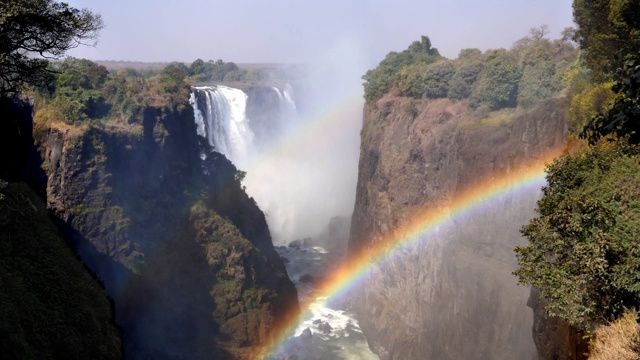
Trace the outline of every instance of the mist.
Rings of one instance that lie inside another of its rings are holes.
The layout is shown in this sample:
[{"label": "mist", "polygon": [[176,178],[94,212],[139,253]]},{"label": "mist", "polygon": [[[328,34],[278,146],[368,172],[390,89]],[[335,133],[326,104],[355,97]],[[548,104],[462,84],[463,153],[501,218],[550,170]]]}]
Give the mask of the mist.
[{"label": "mist", "polygon": [[296,105],[296,118],[286,121],[281,133],[267,146],[253,150],[251,154],[236,165],[247,174],[242,184],[250,196],[254,197],[259,207],[265,212],[274,243],[278,245],[287,244],[294,240],[318,236],[329,223],[330,219],[337,216],[348,218],[353,210],[357,176],[363,101],[360,74],[364,73],[367,66],[363,52],[353,39],[343,39],[318,57],[315,63],[309,64],[306,76],[293,84],[293,99]]}]

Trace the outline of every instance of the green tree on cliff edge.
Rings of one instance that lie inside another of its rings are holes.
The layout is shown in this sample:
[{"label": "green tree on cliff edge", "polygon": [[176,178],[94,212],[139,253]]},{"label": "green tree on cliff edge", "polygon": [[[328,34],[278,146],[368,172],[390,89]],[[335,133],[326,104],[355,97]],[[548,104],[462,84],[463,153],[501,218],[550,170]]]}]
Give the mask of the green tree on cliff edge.
[{"label": "green tree on cliff edge", "polygon": [[48,79],[50,75],[47,59],[57,59],[70,49],[83,44],[91,45],[95,43],[98,32],[103,26],[100,15],[93,13],[86,9],[76,9],[63,2],[58,3],[50,0],[1,0],[0,5],[0,96],[11,96],[19,92],[25,84],[36,85]]},{"label": "green tree on cliff edge", "polygon": [[595,323],[600,324],[615,320],[626,309],[640,306],[640,248],[637,237],[640,232],[640,158],[637,147],[620,142],[616,143],[602,142],[592,148],[576,154],[564,154],[547,167],[547,186],[543,188],[543,196],[538,203],[538,215],[521,231],[530,240],[526,246],[515,248],[520,266],[515,273],[523,284],[528,284],[540,290],[546,302],[545,308],[549,314],[560,316],[578,328],[586,328]]},{"label": "green tree on cliff edge", "polygon": [[594,75],[593,81],[616,80],[615,90],[617,96],[612,106],[606,113],[594,117],[585,129],[584,135],[591,146],[574,154],[565,154],[547,167],[547,186],[543,188],[543,197],[538,201],[537,216],[521,231],[530,241],[526,246],[516,248],[519,267],[514,273],[522,284],[528,284],[539,289],[546,302],[545,308],[550,315],[557,315],[582,330],[615,320],[627,309],[640,308],[640,200],[640,89],[640,63],[637,58],[640,47],[640,0],[574,0],[574,18],[579,27],[575,37],[585,55],[587,65]]}]

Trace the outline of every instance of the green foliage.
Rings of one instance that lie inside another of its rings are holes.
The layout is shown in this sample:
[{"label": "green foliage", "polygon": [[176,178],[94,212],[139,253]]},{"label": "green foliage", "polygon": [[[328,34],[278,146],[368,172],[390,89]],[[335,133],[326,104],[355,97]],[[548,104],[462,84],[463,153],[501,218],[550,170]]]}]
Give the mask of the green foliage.
[{"label": "green foliage", "polygon": [[423,77],[428,66],[426,63],[414,63],[416,64],[411,64],[401,69],[398,76],[397,84],[398,88],[403,95],[415,98],[422,98],[424,91]]},{"label": "green foliage", "polygon": [[431,42],[427,36],[422,36],[421,41],[415,41],[405,50],[399,53],[390,51],[375,69],[368,70],[362,78],[365,80],[364,87],[364,97],[368,103],[373,103],[389,91],[399,78],[402,69],[410,65],[419,63],[430,64],[442,58],[437,49],[431,47]]},{"label": "green foliage", "polygon": [[637,195],[640,191],[640,178],[639,149],[628,145],[604,142],[575,155],[564,154],[547,167],[547,186],[543,188],[543,196],[538,203],[538,216],[521,230],[530,242],[525,246],[516,248],[519,267],[514,273],[522,284],[528,284],[540,290],[542,295],[548,302],[545,308],[549,314],[561,317],[573,325],[584,329],[595,323],[601,323],[614,320],[627,308],[637,308],[640,304],[640,248],[637,241],[637,235],[640,230],[640,202]]},{"label": "green foliage", "polygon": [[[211,81],[216,82],[228,82],[244,80],[248,72],[240,69],[234,62],[225,62],[221,60],[214,61],[212,60],[205,62],[201,59],[197,59],[191,64],[186,72],[189,75],[192,82],[207,82]],[[255,71],[251,76],[256,76]]]},{"label": "green foliage", "polygon": [[185,73],[186,66],[178,63],[172,63],[167,66],[163,69],[160,77],[158,81],[163,90],[168,93],[176,93],[187,86],[184,80],[187,74]]},{"label": "green foliage", "polygon": [[473,109],[478,108],[481,104],[485,104],[493,110],[508,107],[515,107],[517,104],[518,83],[522,75],[514,58],[504,50],[496,50],[489,54],[485,70],[483,76],[471,95],[469,105]]},{"label": "green foliage", "polygon": [[454,62],[447,60],[442,60],[429,65],[426,69],[422,81],[424,89],[423,96],[430,98],[442,98],[447,97],[449,90],[449,85],[456,71]]},{"label": "green foliage", "polygon": [[158,107],[171,107],[188,98],[189,88],[186,80],[189,69],[182,63],[172,63],[156,74],[152,74],[150,78],[132,69],[121,70],[110,73],[102,66],[88,60],[68,57],[65,61],[53,65],[52,71],[57,74],[47,86],[38,89],[36,118],[48,121],[64,121],[69,124],[79,124],[93,120],[109,121],[113,120],[129,124],[142,121],[142,109],[151,104]]},{"label": "green foliage", "polygon": [[57,58],[61,56],[68,50],[82,44],[94,42],[98,32],[103,26],[100,16],[85,9],[76,9],[63,2],[59,3],[49,0],[9,0],[0,2],[0,96],[12,95],[20,91],[25,84],[32,85],[39,85],[49,80],[51,73],[48,68],[48,60],[32,56],[36,54],[46,58],[52,57]]},{"label": "green foliage", "polygon": [[585,60],[588,68],[592,70],[593,76],[599,81],[611,79],[618,69],[623,68],[626,54],[640,54],[640,2],[636,0],[573,0],[574,20],[579,27],[575,35],[576,41],[580,44],[580,48],[585,52]]},{"label": "green foliage", "polygon": [[567,114],[567,120],[570,132],[574,134],[579,134],[590,121],[599,114],[608,110],[616,94],[612,91],[613,81],[593,85],[585,89],[571,98]]},{"label": "green foliage", "polygon": [[479,50],[475,49],[463,49],[460,53],[458,60],[460,64],[456,67],[456,71],[453,75],[450,82],[447,97],[454,100],[459,100],[467,98],[471,95],[474,86],[479,76],[485,67]]},{"label": "green foliage", "polygon": [[554,94],[560,91],[563,87],[562,79],[558,76],[555,63],[551,61],[542,61],[529,66],[525,67],[520,81],[518,85],[518,95],[517,99],[518,105],[524,108],[531,108],[536,105],[539,101],[550,97]]},{"label": "green foliage", "polygon": [[484,53],[477,49],[462,49],[457,60],[442,59],[436,52],[429,53],[430,43],[426,37],[420,42],[415,42],[406,50],[400,53],[390,52],[377,68],[370,70],[364,75],[365,99],[369,102],[373,102],[396,86],[401,95],[417,99],[426,98],[448,98],[454,100],[469,99],[469,108],[474,109],[485,106],[490,110],[515,107],[530,108],[536,105],[541,100],[554,96],[567,86],[567,73],[574,69],[577,52],[567,38],[552,41],[544,37],[548,31],[546,26],[531,29],[529,35],[517,41],[511,50],[489,50]]},{"label": "green foliage", "polygon": [[592,145],[602,137],[613,134],[619,138],[623,138],[628,137],[629,142],[635,144],[640,143],[640,58],[635,54],[629,56],[624,64],[624,69],[618,80],[612,89],[618,94],[613,103],[608,111],[593,118],[591,122],[585,127],[583,136],[587,138]]}]

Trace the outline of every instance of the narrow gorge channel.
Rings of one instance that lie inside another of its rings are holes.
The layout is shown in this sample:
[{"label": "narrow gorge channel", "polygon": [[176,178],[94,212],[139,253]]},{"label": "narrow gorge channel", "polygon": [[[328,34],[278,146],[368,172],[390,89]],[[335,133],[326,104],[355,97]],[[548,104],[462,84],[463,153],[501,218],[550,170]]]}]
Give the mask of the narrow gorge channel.
[{"label": "narrow gorge channel", "polygon": [[[193,107],[197,132],[214,151],[224,154],[246,175],[242,182],[247,192],[266,213],[276,250],[283,260],[289,276],[297,287],[302,313],[291,334],[267,357],[277,359],[375,359],[379,358],[369,349],[365,336],[356,321],[350,296],[337,297],[319,293],[317,287],[335,266],[347,260],[347,246],[350,224],[349,214],[352,203],[340,208],[328,208],[313,212],[308,209],[322,207],[318,197],[308,194],[309,202],[301,202],[295,190],[320,192],[329,198],[336,195],[331,193],[335,184],[346,183],[332,168],[343,166],[340,162],[346,160],[334,157],[330,159],[334,164],[328,166],[319,161],[298,156],[299,147],[289,145],[313,121],[302,109],[299,113],[294,89],[289,83],[272,86],[250,86],[240,89],[222,85],[198,86],[193,88],[190,99]],[[305,147],[314,147],[313,140],[304,144]],[[325,143],[327,139],[316,139],[316,142]],[[359,141],[352,133],[352,142]],[[204,151],[201,156],[204,160],[207,156]],[[334,216],[327,217],[334,210]]]}]

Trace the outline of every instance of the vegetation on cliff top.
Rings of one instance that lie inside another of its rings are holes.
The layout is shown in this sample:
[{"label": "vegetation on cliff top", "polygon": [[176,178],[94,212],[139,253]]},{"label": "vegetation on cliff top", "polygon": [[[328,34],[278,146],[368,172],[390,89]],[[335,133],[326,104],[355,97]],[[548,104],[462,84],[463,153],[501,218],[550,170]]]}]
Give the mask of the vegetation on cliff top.
[{"label": "vegetation on cliff top", "polygon": [[527,36],[517,41],[510,50],[501,49],[482,52],[477,49],[462,49],[457,59],[450,60],[439,55],[437,49],[432,48],[428,37],[424,36],[400,53],[390,52],[376,69],[369,70],[363,77],[364,83],[365,98],[368,103],[374,103],[395,86],[401,95],[419,99],[449,98],[453,100],[468,99],[470,109],[486,107],[490,110],[519,107],[530,108],[536,105],[540,100],[551,97],[567,87],[570,81],[568,75],[576,66],[576,50],[571,43],[569,36],[553,41],[545,37],[548,32],[546,25],[538,28],[533,28]]}]

